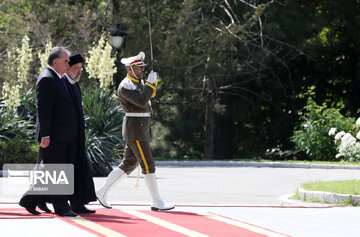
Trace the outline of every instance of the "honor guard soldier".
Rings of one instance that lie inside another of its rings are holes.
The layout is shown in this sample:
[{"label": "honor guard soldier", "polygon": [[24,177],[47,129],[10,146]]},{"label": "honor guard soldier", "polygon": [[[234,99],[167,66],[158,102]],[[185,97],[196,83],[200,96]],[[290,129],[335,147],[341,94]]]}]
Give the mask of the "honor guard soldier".
[{"label": "honor guard soldier", "polygon": [[151,153],[150,142],[150,126],[151,104],[150,99],[155,96],[158,77],[158,73],[151,71],[145,83],[142,79],[144,75],[144,69],[146,65],[144,62],[145,54],[141,51],[138,55],[131,57],[121,59],[121,63],[125,65],[127,71],[127,75],[121,82],[118,88],[117,93],[125,114],[122,129],[122,134],[126,144],[123,159],[119,167],[111,171],[107,178],[105,183],[100,189],[96,191],[97,197],[102,206],[106,208],[113,208],[106,201],[108,191],[115,186],[116,183],[123,179],[128,175],[140,164],[146,185],[152,197],[152,201],[151,210],[160,211],[173,209],[175,207],[172,204],[163,202],[159,194],[155,172],[155,163]]}]

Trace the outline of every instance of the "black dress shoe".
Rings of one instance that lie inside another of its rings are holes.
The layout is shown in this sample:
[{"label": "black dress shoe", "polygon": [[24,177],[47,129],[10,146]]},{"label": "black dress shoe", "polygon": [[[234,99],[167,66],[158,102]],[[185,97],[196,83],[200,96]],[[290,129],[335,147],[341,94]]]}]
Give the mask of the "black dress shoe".
[{"label": "black dress shoe", "polygon": [[75,217],[78,215],[71,210],[66,210],[66,211],[59,213],[55,213],[61,216],[64,216]]},{"label": "black dress shoe", "polygon": [[97,212],[95,210],[91,210],[86,207],[85,205],[81,205],[81,206],[74,207],[72,206],[71,208],[74,212],[79,213],[93,213]]},{"label": "black dress shoe", "polygon": [[41,210],[46,212],[47,213],[51,213],[51,211],[47,206],[45,202],[41,202],[43,203],[39,203],[38,206]]},{"label": "black dress shoe", "polygon": [[18,204],[23,207],[30,213],[34,215],[40,215],[41,213],[37,211],[36,211],[35,207],[36,209],[36,205],[25,204],[21,202]]}]

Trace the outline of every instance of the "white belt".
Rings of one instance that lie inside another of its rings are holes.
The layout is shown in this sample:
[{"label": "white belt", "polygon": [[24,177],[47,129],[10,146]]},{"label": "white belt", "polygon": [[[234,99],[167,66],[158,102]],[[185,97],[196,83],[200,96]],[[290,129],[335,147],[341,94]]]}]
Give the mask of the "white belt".
[{"label": "white belt", "polygon": [[124,114],[128,117],[150,117],[150,113],[126,113]]}]

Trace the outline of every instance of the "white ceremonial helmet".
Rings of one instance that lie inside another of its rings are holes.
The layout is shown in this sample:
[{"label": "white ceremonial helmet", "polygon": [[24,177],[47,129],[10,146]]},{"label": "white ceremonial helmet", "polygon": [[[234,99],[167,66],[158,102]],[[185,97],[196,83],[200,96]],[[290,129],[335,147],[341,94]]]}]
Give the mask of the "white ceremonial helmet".
[{"label": "white ceremonial helmet", "polygon": [[145,57],[145,53],[144,52],[140,52],[138,55],[126,58],[122,58],[120,62],[126,66],[134,66],[132,65],[141,66],[146,66],[146,64],[144,62]]}]

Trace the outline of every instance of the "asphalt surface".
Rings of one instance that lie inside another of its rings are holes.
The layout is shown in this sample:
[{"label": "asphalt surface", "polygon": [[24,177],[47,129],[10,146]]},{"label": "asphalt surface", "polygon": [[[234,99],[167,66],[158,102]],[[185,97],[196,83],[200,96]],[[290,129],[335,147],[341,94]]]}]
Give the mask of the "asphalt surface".
[{"label": "asphalt surface", "polygon": [[[281,205],[285,202],[279,199],[281,196],[292,193],[304,183],[319,180],[326,181],[348,179],[355,179],[360,177],[360,170],[346,169],[324,169],[280,168],[256,167],[220,167],[198,166],[193,167],[189,166],[171,167],[158,165],[157,172],[157,176],[159,180],[159,185],[163,196],[167,197],[175,203],[198,204],[204,203],[214,205]],[[142,202],[148,198],[148,194],[143,182],[140,181],[140,186],[139,191],[135,189],[137,170],[135,170],[129,177],[119,184],[115,191],[112,191],[109,197],[109,201],[118,201],[129,202],[133,201]],[[94,178],[95,185],[99,186],[104,182],[103,178]],[[122,194],[121,190],[126,190],[126,195]]]},{"label": "asphalt surface", "polygon": [[[328,205],[314,205],[307,203],[295,202],[286,198],[304,183],[319,180],[324,181],[354,179],[360,179],[360,170],[348,167],[324,168],[277,168],[256,166],[232,165],[196,165],[162,164],[158,163],[157,174],[160,193],[165,201],[172,202],[177,206],[175,210],[194,212],[206,211],[256,225],[288,235],[309,237],[314,236],[360,236],[359,213],[359,207],[340,207],[324,208]],[[139,189],[135,189],[137,169],[129,177],[118,184],[109,194],[108,202],[115,204],[115,209],[126,209],[147,210],[150,197],[141,177]],[[68,231],[63,225],[54,220],[47,220],[0,220],[0,228],[3,233],[14,233],[10,236],[21,236],[24,232],[35,231],[34,228],[44,229],[52,232],[58,228]],[[0,177],[0,207],[19,207],[14,204],[3,204],[7,202],[13,203],[18,201],[23,192],[24,188],[20,186],[13,188],[11,194],[4,188],[3,181]],[[105,182],[105,178],[94,178],[95,186],[99,187]],[[78,231],[78,236],[90,236]],[[16,227],[20,225],[27,227],[20,229]],[[102,208],[95,205],[91,208]]]}]

